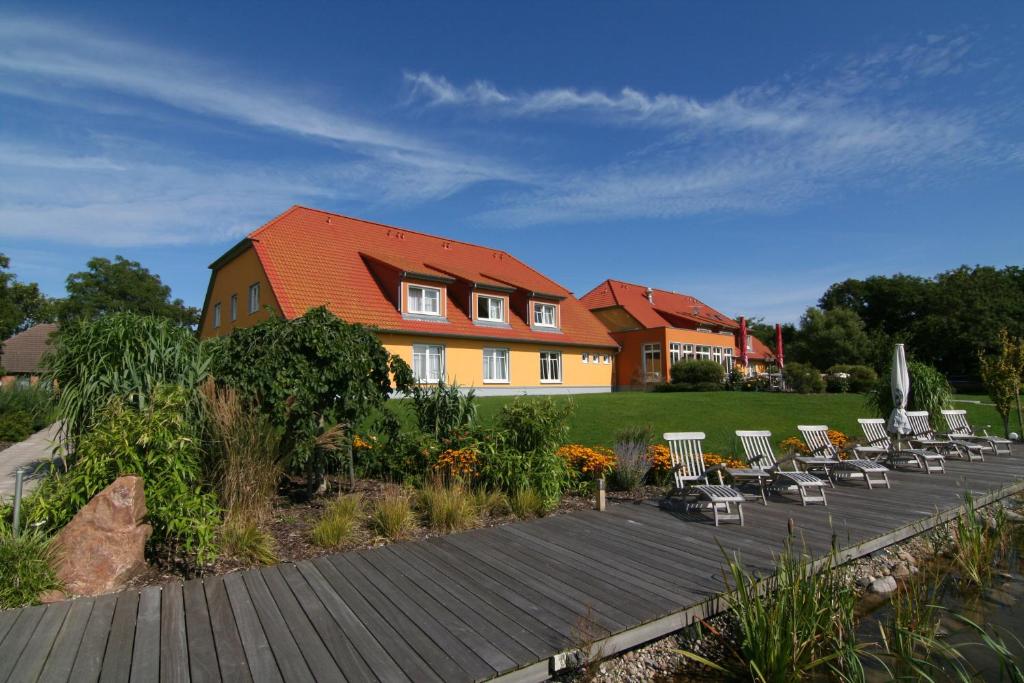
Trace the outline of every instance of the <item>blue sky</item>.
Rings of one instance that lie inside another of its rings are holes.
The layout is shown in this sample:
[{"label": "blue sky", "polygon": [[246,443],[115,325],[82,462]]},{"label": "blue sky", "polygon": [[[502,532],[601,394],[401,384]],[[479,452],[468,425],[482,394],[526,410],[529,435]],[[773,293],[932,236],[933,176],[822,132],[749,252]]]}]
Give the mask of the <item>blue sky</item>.
[{"label": "blue sky", "polygon": [[260,3],[4,3],[0,8],[0,247],[21,279],[38,281],[49,295],[62,295],[64,278],[92,256],[121,254],[144,262],[191,305],[202,305],[210,262],[246,233],[295,202],[507,249],[581,295],[607,276],[694,294],[728,313],[794,321],[833,281],[896,272],[930,275],[963,263],[1000,265],[1024,263],[1024,2],[950,3],[928,1],[891,3],[389,3],[264,4]]}]

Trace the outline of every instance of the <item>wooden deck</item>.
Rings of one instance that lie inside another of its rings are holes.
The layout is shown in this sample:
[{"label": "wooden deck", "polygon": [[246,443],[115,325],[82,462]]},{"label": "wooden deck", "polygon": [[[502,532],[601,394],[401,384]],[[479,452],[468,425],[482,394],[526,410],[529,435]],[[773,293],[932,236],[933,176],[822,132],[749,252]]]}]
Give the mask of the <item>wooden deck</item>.
[{"label": "wooden deck", "polygon": [[749,567],[766,571],[785,540],[790,519],[811,550],[824,555],[835,543],[846,559],[863,555],[916,534],[957,513],[965,490],[972,490],[982,505],[1024,489],[1024,449],[1012,457],[990,458],[984,463],[949,462],[946,476],[903,471],[894,474],[892,490],[843,485],[828,492],[830,507],[806,507],[776,498],[766,507],[748,502],[746,527],[726,523],[717,530],[704,519],[659,509],[656,504],[611,505],[606,513],[582,512],[379,548],[106,596],[0,612],[0,681],[474,681],[498,677],[525,681],[546,679],[554,655],[576,648],[581,628],[605,636],[600,649],[606,656],[679,629],[700,614],[716,610],[722,582],[722,549],[738,552]]}]

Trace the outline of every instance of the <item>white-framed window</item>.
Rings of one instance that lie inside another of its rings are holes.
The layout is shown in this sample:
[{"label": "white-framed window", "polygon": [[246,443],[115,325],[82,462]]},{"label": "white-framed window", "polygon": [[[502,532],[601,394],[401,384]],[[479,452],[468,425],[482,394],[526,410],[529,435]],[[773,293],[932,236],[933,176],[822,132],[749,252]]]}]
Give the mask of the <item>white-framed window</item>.
[{"label": "white-framed window", "polygon": [[713,360],[721,365],[723,361],[722,356],[722,347],[712,347],[712,360]]},{"label": "white-framed window", "polygon": [[696,358],[703,360],[711,360],[711,347],[703,345],[696,345]]},{"label": "white-framed window", "polygon": [[[583,352],[581,356],[582,363],[587,364],[589,363],[589,359],[590,357],[589,353]],[[595,363],[596,361],[597,360],[595,356]]]},{"label": "white-framed window", "polygon": [[753,346],[752,336],[748,335],[746,342],[747,351],[750,352],[754,351]]},{"label": "white-framed window", "polygon": [[542,351],[540,354],[540,381],[543,383],[562,383],[562,356],[561,352],[555,351]]},{"label": "white-framed window", "polygon": [[535,326],[552,327],[557,327],[557,308],[555,304],[534,302],[533,307],[533,321]]},{"label": "white-framed window", "polygon": [[238,298],[237,294],[232,294],[230,298],[230,317],[231,321],[236,321],[238,312]]},{"label": "white-framed window", "polygon": [[439,288],[427,287],[416,285],[408,285],[408,304],[407,308],[409,313],[428,315],[441,315],[441,291]]},{"label": "white-framed window", "polygon": [[213,327],[216,328],[220,327],[221,323],[221,305],[219,302],[214,305],[213,310]]},{"label": "white-framed window", "polygon": [[248,290],[248,314],[254,314],[259,310],[260,302],[259,283],[253,283]]},{"label": "white-framed window", "polygon": [[441,345],[431,345],[413,344],[413,372],[415,380],[419,383],[438,383],[444,376],[444,356],[445,348]]},{"label": "white-framed window", "polygon": [[692,344],[683,344],[683,351],[682,351],[684,359],[695,359],[695,346]]},{"label": "white-framed window", "polygon": [[477,300],[477,320],[497,322],[504,322],[505,318],[504,313],[504,299],[500,297],[496,297],[483,295],[478,295]]},{"label": "white-framed window", "polygon": [[509,350],[504,348],[485,348],[483,351],[483,379],[485,383],[509,383]]},{"label": "white-framed window", "polygon": [[734,358],[733,357],[733,349],[727,347],[723,349],[723,364],[727,371],[731,371],[733,367]]},{"label": "white-framed window", "polygon": [[673,365],[678,362],[682,359],[682,343],[672,342],[670,345],[670,358],[669,356],[670,365]]},{"label": "white-framed window", "polygon": [[603,363],[606,364],[611,364],[611,356],[610,354],[606,354],[604,355],[603,356]]},{"label": "white-framed window", "polygon": [[642,346],[644,373],[646,381],[656,381],[661,379],[661,343],[647,343]]}]

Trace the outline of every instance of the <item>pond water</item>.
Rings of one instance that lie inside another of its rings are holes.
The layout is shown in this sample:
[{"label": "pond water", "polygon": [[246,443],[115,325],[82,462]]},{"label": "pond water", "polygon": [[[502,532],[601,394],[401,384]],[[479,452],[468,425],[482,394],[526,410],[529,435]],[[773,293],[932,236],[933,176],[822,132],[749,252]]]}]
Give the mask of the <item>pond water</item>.
[{"label": "pond water", "polygon": [[[931,603],[943,608],[937,611],[941,638],[961,653],[981,681],[1000,681],[1000,658],[992,649],[981,644],[982,635],[957,617],[972,621],[1003,641],[1018,663],[1024,663],[1024,548],[1024,527],[1016,525],[1011,529],[1010,542],[998,558],[990,582],[982,588],[968,587],[961,583],[955,569],[948,559],[937,559],[910,580],[930,582],[932,589]],[[861,606],[862,616],[858,626],[859,641],[879,642],[879,625],[892,618],[893,608],[890,600],[868,595]],[[891,680],[879,664],[865,661],[869,681]],[[1003,675],[1002,680],[1012,680]]]}]

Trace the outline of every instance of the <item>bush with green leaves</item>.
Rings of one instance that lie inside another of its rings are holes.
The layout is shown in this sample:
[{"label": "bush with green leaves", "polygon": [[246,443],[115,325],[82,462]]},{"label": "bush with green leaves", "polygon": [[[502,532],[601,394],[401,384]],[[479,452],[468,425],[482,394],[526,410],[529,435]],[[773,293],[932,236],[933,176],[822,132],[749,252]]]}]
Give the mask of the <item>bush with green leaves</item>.
[{"label": "bush with green leaves", "polygon": [[[932,366],[916,361],[908,361],[908,371],[910,382],[910,392],[908,396],[908,410],[928,411],[932,428],[942,432],[945,426],[940,410],[950,408],[952,401],[952,390],[946,377]],[[893,409],[891,385],[891,370],[886,370],[877,380],[874,389],[866,396],[868,407],[878,416],[888,418]]]},{"label": "bush with green leaves", "polygon": [[13,414],[20,414],[16,420],[12,420],[11,424],[22,423],[27,419],[27,425],[28,433],[19,439],[5,438],[0,427],[0,441],[20,441],[32,433],[48,426],[55,420],[55,398],[53,393],[44,382],[26,386],[15,384],[0,388],[0,424],[4,422],[4,417]]},{"label": "bush with green leaves", "polygon": [[56,575],[53,562],[54,557],[49,538],[39,531],[28,530],[15,537],[5,522],[0,522],[0,578],[0,609],[8,609],[36,603],[41,592],[59,588],[60,584]]},{"label": "bush with green leaves", "polygon": [[24,440],[30,436],[33,432],[32,427],[32,419],[30,414],[21,410],[14,410],[8,412],[0,413],[0,442],[16,443]]},{"label": "bush with green leaves", "polygon": [[55,337],[53,350],[44,357],[44,381],[57,387],[58,401],[57,412],[63,423],[63,434],[73,445],[92,428],[98,414],[114,399],[143,410],[158,386],[177,385],[184,389],[182,409],[187,423],[200,424],[203,406],[197,389],[209,374],[209,358],[191,329],[168,319],[125,312],[65,325]]},{"label": "bush with green leaves", "polygon": [[[834,365],[828,369],[826,373],[830,378],[842,374],[848,375],[845,379],[846,391],[853,393],[867,393],[873,389],[878,380],[878,375],[876,371],[869,366],[863,365]],[[831,387],[828,391],[832,392]]]},{"label": "bush with green leaves", "polygon": [[794,392],[804,394],[823,392],[827,386],[820,372],[815,368],[808,364],[793,362],[785,363],[783,374],[786,387]]},{"label": "bush with green leaves", "polygon": [[681,382],[679,383],[664,383],[655,385],[653,389],[655,392],[662,393],[693,392],[704,392],[723,391],[727,387],[721,383],[713,382],[703,382],[697,383]]},{"label": "bush with green leaves", "polygon": [[725,369],[722,364],[712,360],[682,360],[673,364],[670,369],[671,383],[696,385],[701,384],[715,384],[720,386],[725,381]]},{"label": "bush with green leaves", "polygon": [[218,382],[233,387],[259,405],[283,432],[282,448],[292,469],[305,472],[311,486],[319,481],[324,472],[347,457],[347,449],[318,448],[322,435],[339,424],[347,431],[384,405],[394,391],[408,392],[413,380],[411,369],[401,358],[388,352],[372,329],[362,325],[346,323],[323,307],[317,307],[290,321],[275,317],[252,327],[235,330],[232,334],[212,341],[213,370]]},{"label": "bush with green leaves", "polygon": [[26,520],[52,532],[64,526],[94,496],[122,475],[136,475],[143,479],[148,521],[153,527],[150,549],[169,556],[183,554],[204,565],[216,557],[215,533],[220,522],[220,508],[203,475],[201,447],[197,426],[190,421],[189,393],[181,387],[159,386],[144,400],[142,409],[121,400],[113,399],[93,417],[90,431],[80,437],[75,458],[66,472],[54,470],[26,502]]}]

